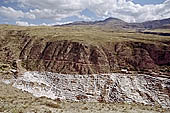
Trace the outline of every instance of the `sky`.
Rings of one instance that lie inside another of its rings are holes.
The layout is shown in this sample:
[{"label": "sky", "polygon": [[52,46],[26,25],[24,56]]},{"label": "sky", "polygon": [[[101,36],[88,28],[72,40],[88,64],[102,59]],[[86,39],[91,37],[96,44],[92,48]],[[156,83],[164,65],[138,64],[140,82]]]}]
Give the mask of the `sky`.
[{"label": "sky", "polygon": [[103,20],[109,17],[111,17],[118,18],[130,23],[138,22],[142,22],[152,20],[156,20],[161,19],[170,18],[170,0],[0,0],[0,24],[14,24],[24,26],[48,25],[64,24],[76,21],[90,21]]}]

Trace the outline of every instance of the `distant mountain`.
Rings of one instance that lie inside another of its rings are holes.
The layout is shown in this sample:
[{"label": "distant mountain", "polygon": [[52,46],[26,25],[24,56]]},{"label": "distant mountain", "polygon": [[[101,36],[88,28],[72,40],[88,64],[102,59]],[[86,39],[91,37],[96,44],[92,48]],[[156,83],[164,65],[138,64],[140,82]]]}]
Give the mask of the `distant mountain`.
[{"label": "distant mountain", "polygon": [[170,24],[170,18],[167,19],[157,20],[144,22],[142,23],[145,28],[153,29],[158,28],[160,28],[169,24]]},{"label": "distant mountain", "polygon": [[63,25],[106,25],[111,23],[112,24],[118,24],[123,23],[123,24],[127,23],[122,20],[117,18],[113,18],[111,17],[104,20],[98,21],[79,21],[71,23],[65,24]]},{"label": "distant mountain", "polygon": [[102,21],[97,21],[93,23],[96,25],[122,25],[129,24],[124,21],[120,19],[109,17],[111,18],[108,18]]},{"label": "distant mountain", "polygon": [[[111,17],[104,20],[98,21],[79,21],[67,24],[61,25],[62,26],[68,26],[83,25],[87,25],[98,26],[112,28],[123,28],[128,25],[128,23],[120,19],[116,18],[113,18]],[[58,26],[57,24],[56,26]]]},{"label": "distant mountain", "polygon": [[170,24],[166,24],[166,25],[159,27],[161,29],[170,29]]},{"label": "distant mountain", "polygon": [[102,21],[98,21],[94,22],[95,25],[109,28],[114,28],[121,29],[119,28],[123,29],[121,28],[127,28],[125,27],[129,24],[128,23],[120,19],[109,17],[111,18],[108,18]]},{"label": "distant mountain", "polygon": [[[170,18],[167,19],[157,20],[143,22],[141,23],[130,23],[127,25],[131,28],[137,28],[150,29],[163,28],[165,26],[169,25],[170,23]],[[168,28],[167,26],[166,28]]]},{"label": "distant mountain", "polygon": [[158,20],[148,21],[140,23],[128,23],[120,19],[116,18],[113,18],[111,17],[104,20],[98,21],[79,21],[67,24],[61,25],[63,26],[67,26],[82,25],[92,25],[105,27],[112,28],[130,29],[149,29],[162,28],[166,26],[166,28],[170,28],[170,18],[166,19]]}]

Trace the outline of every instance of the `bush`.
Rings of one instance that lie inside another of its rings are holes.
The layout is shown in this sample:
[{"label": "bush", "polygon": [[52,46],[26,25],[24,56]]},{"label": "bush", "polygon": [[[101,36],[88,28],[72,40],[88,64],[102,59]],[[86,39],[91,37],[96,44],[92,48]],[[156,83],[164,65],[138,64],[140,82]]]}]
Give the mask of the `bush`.
[{"label": "bush", "polygon": [[52,108],[56,108],[61,109],[61,106],[55,103],[54,103],[49,102],[45,103],[45,105]]}]

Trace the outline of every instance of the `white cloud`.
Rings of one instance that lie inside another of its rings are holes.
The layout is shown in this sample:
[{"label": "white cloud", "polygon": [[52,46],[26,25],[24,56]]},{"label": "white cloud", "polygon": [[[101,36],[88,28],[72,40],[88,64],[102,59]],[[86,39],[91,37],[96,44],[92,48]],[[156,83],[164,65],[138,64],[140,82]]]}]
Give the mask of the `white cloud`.
[{"label": "white cloud", "polygon": [[38,26],[34,24],[29,24],[28,22],[22,21],[16,21],[16,25],[21,26]]},{"label": "white cloud", "polygon": [[60,22],[52,23],[48,24],[44,23],[38,25],[34,24],[31,24],[25,21],[16,21],[16,25],[21,26],[47,26],[60,25],[71,23],[72,23],[72,21],[66,22]]},{"label": "white cloud", "polygon": [[16,21],[16,25],[21,26],[29,26],[29,23],[27,22],[20,21]]},{"label": "white cloud", "polygon": [[36,8],[41,10],[42,9],[52,9],[57,10],[55,9],[62,10],[67,10],[72,11],[76,10],[75,11],[84,9],[85,8],[86,0],[14,0],[12,1],[17,1],[22,4],[26,6],[28,6]]},{"label": "white cloud", "polygon": [[3,16],[4,16],[8,18],[12,18],[16,19],[19,18],[23,18],[24,17],[24,13],[21,11],[17,11],[10,7],[6,7],[2,6],[0,8],[0,15]]},{"label": "white cloud", "polygon": [[71,12],[67,14],[67,12],[61,12],[57,10],[47,9],[41,9],[43,10],[37,9],[33,9],[35,10],[30,10],[30,13],[34,15],[36,15],[34,16],[38,19],[51,19],[60,20],[62,18],[68,17],[76,14],[71,13]]},{"label": "white cloud", "polygon": [[21,26],[29,26],[29,23],[27,22],[20,21],[16,21],[16,25]]},{"label": "white cloud", "polygon": [[69,22],[57,22],[49,25],[60,25],[72,23],[72,21],[67,21]]},{"label": "white cloud", "polygon": [[13,8],[7,8],[2,6],[0,9],[0,14],[7,17],[12,18],[17,18],[46,19],[51,19],[60,20],[64,18],[72,16],[76,16],[85,20],[91,20],[90,18],[80,14],[81,11],[87,8],[95,13],[98,17],[103,18],[112,17],[119,18],[125,21],[130,22],[141,22],[149,20],[161,19],[166,18],[170,18],[170,0],[166,0],[164,3],[156,5],[146,5],[142,6],[138,4],[134,4],[132,0],[8,0],[9,2],[13,1],[17,2],[23,6],[21,7],[29,7],[33,10],[31,10],[25,13],[21,11],[12,9]]},{"label": "white cloud", "polygon": [[24,13],[24,18],[35,19],[37,17],[35,15],[29,12],[25,12],[27,13]]},{"label": "white cloud", "polygon": [[35,19],[35,15],[34,15],[29,12],[24,13],[24,12],[20,10],[16,10],[10,7],[6,7],[2,6],[0,8],[0,16],[3,16],[10,19],[15,19],[24,18]]},{"label": "white cloud", "polygon": [[[106,3],[96,4],[95,6],[91,7],[91,10],[97,14],[97,15],[105,18],[110,16],[122,19],[128,22],[141,22],[149,20],[161,19],[166,17],[170,17],[169,15],[170,13],[170,9],[167,7],[170,7],[170,0],[165,0],[167,1],[162,4],[156,5],[146,5],[142,6],[138,4],[134,4],[132,1],[120,0],[107,0],[107,2]],[[168,13],[166,14],[165,15],[165,11],[166,9]],[[101,0],[104,1],[106,0]]]}]

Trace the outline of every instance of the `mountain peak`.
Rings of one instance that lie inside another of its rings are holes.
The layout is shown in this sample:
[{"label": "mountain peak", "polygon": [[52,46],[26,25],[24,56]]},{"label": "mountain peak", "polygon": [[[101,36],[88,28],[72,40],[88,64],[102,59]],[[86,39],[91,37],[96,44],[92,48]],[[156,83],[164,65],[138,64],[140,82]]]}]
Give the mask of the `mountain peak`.
[{"label": "mountain peak", "polygon": [[[156,20],[148,21],[140,23],[128,23],[120,19],[112,17],[108,17],[110,18],[106,18],[105,20],[95,21],[79,21],[67,24],[62,25],[62,26],[69,25],[93,25],[111,28],[126,29],[152,29],[159,28],[163,27],[167,25],[170,25],[170,18],[160,20]],[[168,28],[169,28],[169,26],[165,27]]]},{"label": "mountain peak", "polygon": [[116,18],[110,17],[108,18],[107,18],[103,21],[113,21],[114,20],[119,21],[123,21],[123,20]]}]

